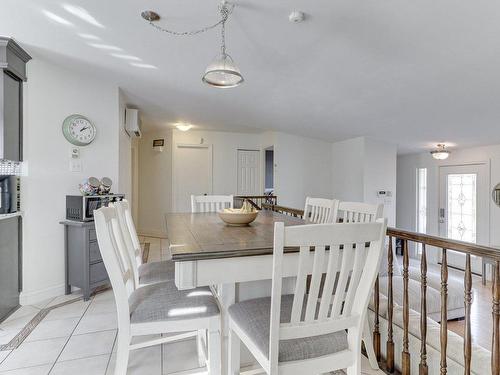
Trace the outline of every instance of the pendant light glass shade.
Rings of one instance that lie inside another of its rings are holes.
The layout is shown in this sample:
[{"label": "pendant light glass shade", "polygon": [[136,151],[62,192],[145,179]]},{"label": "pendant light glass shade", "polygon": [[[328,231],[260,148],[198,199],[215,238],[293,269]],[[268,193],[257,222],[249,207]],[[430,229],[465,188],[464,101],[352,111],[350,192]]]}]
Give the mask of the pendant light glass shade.
[{"label": "pendant light glass shade", "polygon": [[443,144],[438,144],[436,150],[430,152],[433,158],[439,160],[444,160],[448,158],[451,152],[445,149],[446,146]]},{"label": "pendant light glass shade", "polygon": [[231,56],[226,53],[220,53],[207,68],[203,77],[202,81],[213,87],[222,88],[227,88],[236,87],[245,81],[239,69],[235,64]]}]

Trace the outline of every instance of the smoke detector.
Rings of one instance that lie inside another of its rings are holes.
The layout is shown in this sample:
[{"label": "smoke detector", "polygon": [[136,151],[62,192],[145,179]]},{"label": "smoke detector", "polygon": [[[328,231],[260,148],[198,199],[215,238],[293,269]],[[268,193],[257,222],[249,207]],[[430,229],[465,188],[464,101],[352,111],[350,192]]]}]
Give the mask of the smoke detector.
[{"label": "smoke detector", "polygon": [[289,16],[289,21],[293,23],[299,23],[304,21],[305,17],[305,16],[304,12],[298,11],[292,11]]}]

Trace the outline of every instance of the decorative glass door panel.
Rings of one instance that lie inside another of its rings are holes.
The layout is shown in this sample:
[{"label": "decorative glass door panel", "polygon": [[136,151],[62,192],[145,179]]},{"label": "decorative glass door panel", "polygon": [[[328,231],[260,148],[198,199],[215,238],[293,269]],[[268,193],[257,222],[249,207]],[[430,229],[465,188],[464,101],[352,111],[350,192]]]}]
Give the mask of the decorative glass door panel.
[{"label": "decorative glass door panel", "polygon": [[[489,181],[487,164],[480,163],[471,165],[449,166],[443,166],[439,167],[440,177],[439,233],[443,237],[461,241],[489,245],[488,207],[489,203],[488,199],[489,195],[488,190]],[[453,266],[464,270],[465,264],[465,254],[449,250],[448,263]],[[481,274],[481,257],[472,257],[472,271]]]},{"label": "decorative glass door panel", "polygon": [[453,239],[469,242],[476,243],[476,201],[477,191],[476,187],[477,179],[477,174],[449,174],[447,177],[447,184],[448,188],[447,197],[447,237]]}]

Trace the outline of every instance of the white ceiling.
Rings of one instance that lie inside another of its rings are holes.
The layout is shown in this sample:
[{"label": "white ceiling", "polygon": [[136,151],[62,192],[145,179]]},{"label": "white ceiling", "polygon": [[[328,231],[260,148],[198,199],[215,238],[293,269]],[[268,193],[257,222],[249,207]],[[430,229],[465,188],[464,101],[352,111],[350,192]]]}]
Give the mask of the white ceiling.
[{"label": "white ceiling", "polygon": [[[90,74],[103,76],[122,87],[131,102],[142,109],[147,126],[161,128],[177,121],[191,122],[200,128],[239,131],[257,131],[271,129],[333,141],[363,135],[384,139],[398,144],[400,153],[422,151],[443,140],[461,147],[500,143],[500,2],[496,0],[457,1],[453,0],[367,0],[293,0],[235,0],[236,6],[227,27],[228,48],[247,81],[238,88],[223,90],[208,87],[201,82],[203,71],[219,50],[219,31],[215,30],[193,37],[176,37],[156,31],[140,17],[141,10],[154,9],[164,17],[160,24],[179,30],[195,29],[218,21],[217,0],[2,0],[0,7],[0,35],[12,36],[34,54],[59,61]],[[155,68],[132,67],[129,61],[115,57],[109,53],[132,55]],[[295,8],[309,15],[303,24],[290,24],[286,17]],[[92,18],[86,21],[68,12],[67,4],[83,8]],[[116,46],[120,51],[109,51],[89,46],[88,42]],[[94,35],[98,40],[90,41],[83,38],[81,33]],[[62,18],[59,22],[50,19],[47,12]]]}]

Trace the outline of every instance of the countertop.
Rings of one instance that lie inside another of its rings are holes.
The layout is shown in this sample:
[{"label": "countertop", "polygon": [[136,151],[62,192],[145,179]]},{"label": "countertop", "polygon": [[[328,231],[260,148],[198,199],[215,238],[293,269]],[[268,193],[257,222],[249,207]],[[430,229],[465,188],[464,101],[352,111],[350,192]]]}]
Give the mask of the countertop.
[{"label": "countertop", "polygon": [[17,212],[8,214],[0,214],[0,220],[9,219],[15,217],[23,216],[23,212],[21,211]]}]

